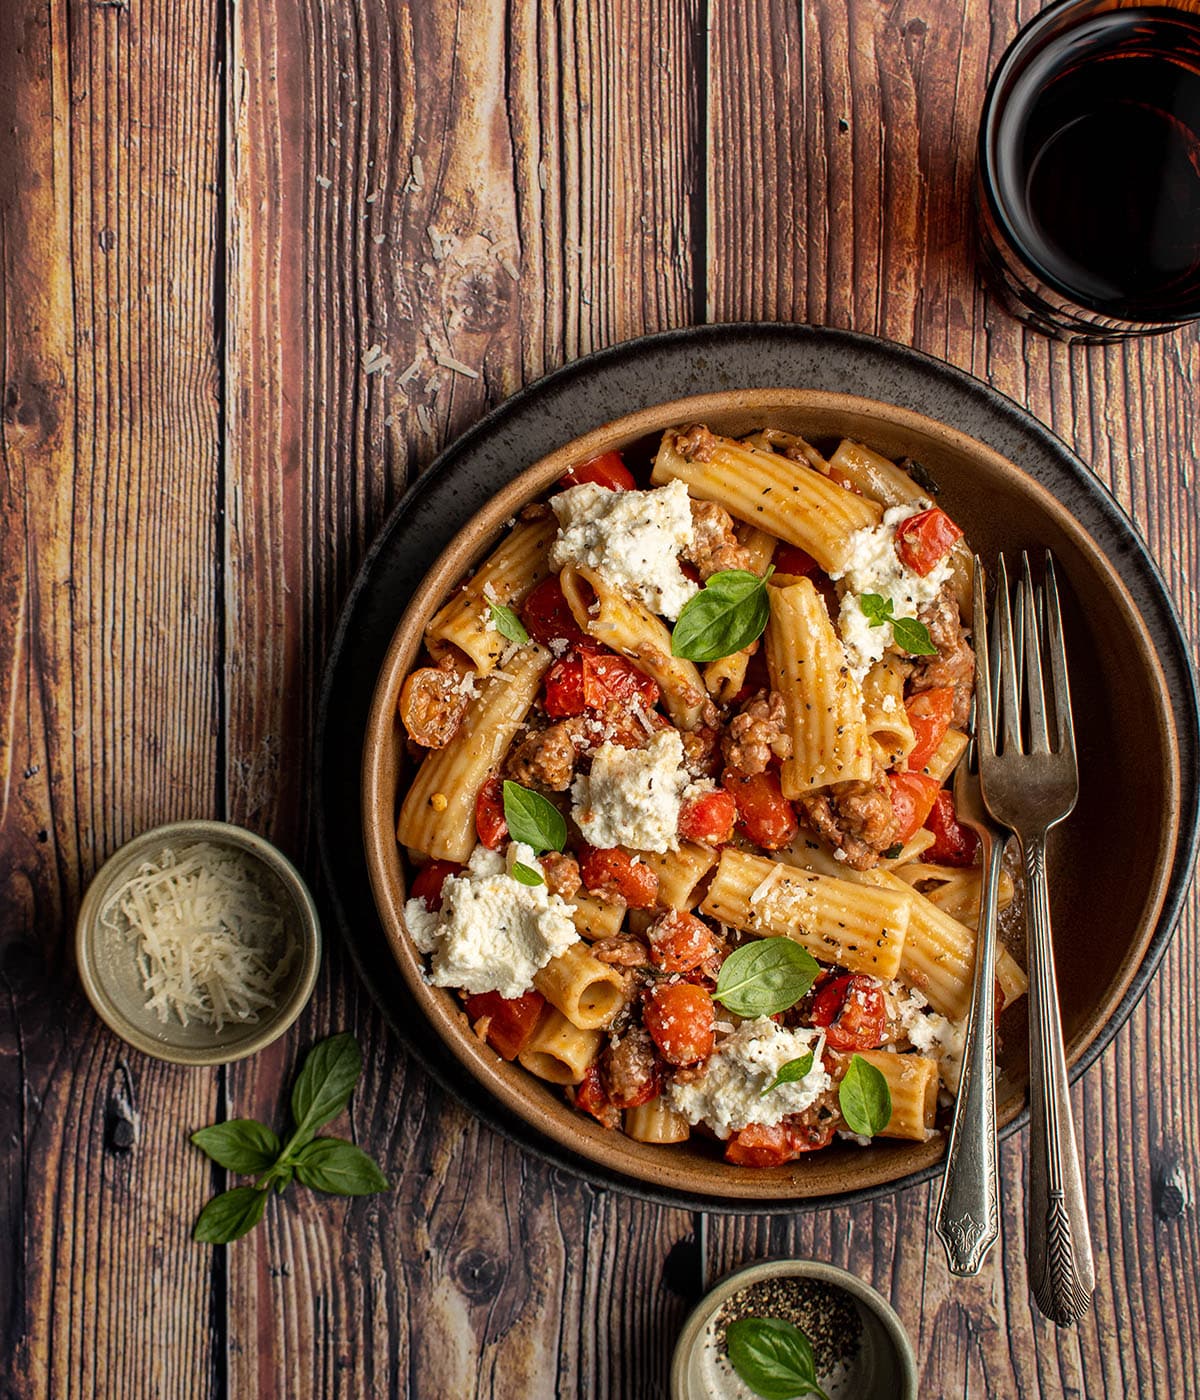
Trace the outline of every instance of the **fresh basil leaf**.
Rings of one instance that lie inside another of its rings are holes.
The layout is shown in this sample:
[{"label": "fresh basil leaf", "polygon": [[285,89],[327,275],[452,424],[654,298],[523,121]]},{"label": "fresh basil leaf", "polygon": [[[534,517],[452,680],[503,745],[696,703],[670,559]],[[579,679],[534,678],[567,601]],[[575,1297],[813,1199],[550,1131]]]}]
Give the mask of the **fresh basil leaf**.
[{"label": "fresh basil leaf", "polygon": [[870,627],[878,627],[891,620],[893,613],[894,605],[892,600],[881,595],[868,593],[860,595],[859,600],[860,611],[868,618]]},{"label": "fresh basil leaf", "polygon": [[824,1400],[829,1399],[817,1383],[815,1361],[811,1344],[806,1335],[792,1323],[773,1317],[746,1317],[730,1323],[726,1331],[726,1346],[730,1361],[741,1380],[764,1400],[792,1400],[796,1397],[812,1395]]},{"label": "fresh basil leaf", "polygon": [[892,624],[894,640],[901,649],[912,655],[937,655],[937,648],[933,644],[927,626],[914,618],[901,617],[893,620]]},{"label": "fresh basil leaf", "polygon": [[208,1202],[195,1223],[192,1236],[198,1242],[217,1244],[228,1243],[246,1234],[259,1222],[264,1212],[267,1195],[266,1191],[257,1187],[243,1186],[222,1193]]},{"label": "fresh basil leaf", "polygon": [[804,949],[787,937],[767,937],[742,946],[733,952],[722,965],[714,997],[735,1014],[748,1018],[773,1014],[791,1007],[808,991],[819,972],[818,964]]},{"label": "fresh basil leaf", "polygon": [[299,1181],[310,1188],[337,1195],[358,1196],[389,1190],[389,1183],[373,1159],[353,1143],[338,1138],[322,1137],[309,1142],[296,1156],[295,1171]]},{"label": "fresh basil leaf", "polygon": [[804,1055],[788,1061],[781,1065],[774,1078],[761,1092],[760,1097],[764,1097],[773,1090],[781,1085],[800,1081],[808,1075],[813,1067],[814,1059],[813,1051],[809,1051]]},{"label": "fresh basil leaf", "polygon": [[565,820],[556,807],[540,794],[507,779],[503,784],[503,798],[504,812],[510,839],[529,845],[537,855],[550,850],[561,851],[566,843],[567,831]]},{"label": "fresh basil leaf", "polygon": [[904,848],[902,843],[896,842],[882,853],[883,859],[892,860],[898,858],[902,853]]},{"label": "fresh basil leaf", "polygon": [[527,644],[530,640],[529,635],[516,613],[507,606],[491,603],[490,608],[491,619],[497,631],[508,640],[520,645]]},{"label": "fresh basil leaf", "polygon": [[514,862],[510,874],[520,884],[532,887],[544,885],[545,881],[541,873],[534,869],[520,862]]},{"label": "fresh basil leaf", "polygon": [[310,1051],[292,1090],[291,1105],[296,1130],[288,1144],[289,1159],[298,1147],[312,1138],[318,1128],[341,1112],[347,1104],[362,1069],[361,1053],[353,1034],[343,1033],[322,1041]]},{"label": "fresh basil leaf", "polygon": [[191,1141],[220,1166],[243,1175],[255,1175],[267,1171],[274,1163],[280,1152],[280,1140],[269,1127],[253,1119],[235,1119],[201,1129],[191,1135]]},{"label": "fresh basil leaf", "polygon": [[681,611],[672,633],[672,655],[698,662],[710,662],[741,651],[761,636],[769,620],[770,608],[767,585],[772,569],[763,578],[749,571],[736,569],[717,572],[707,580],[702,590],[691,598]]},{"label": "fresh basil leaf", "polygon": [[891,1117],[892,1102],[887,1080],[879,1070],[862,1056],[855,1054],[839,1087],[838,1096],[842,1114],[850,1131],[872,1138],[886,1127]]}]

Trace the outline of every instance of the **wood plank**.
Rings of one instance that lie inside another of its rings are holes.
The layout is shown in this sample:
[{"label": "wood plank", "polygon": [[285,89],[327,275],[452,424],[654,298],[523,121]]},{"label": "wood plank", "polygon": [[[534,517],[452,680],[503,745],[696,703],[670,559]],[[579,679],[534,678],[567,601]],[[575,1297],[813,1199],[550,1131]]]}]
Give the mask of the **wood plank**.
[{"label": "wood plank", "polygon": [[0,294],[3,298],[5,397],[0,486],[0,956],[6,992],[0,1005],[0,1213],[0,1348],[12,1393],[126,1395],[142,1386],[178,1396],[207,1394],[211,1385],[210,1256],[188,1240],[190,1222],[211,1185],[207,1166],[183,1146],[184,1133],[215,1114],[217,1075],[166,1067],[127,1051],[89,1012],[74,975],[71,933],[81,891],[101,860],[139,828],[214,811],[218,713],[215,686],[218,639],[212,595],[218,450],[214,316],[217,186],[216,7],[201,0],[165,8],[17,0],[0,10]]},{"label": "wood plank", "polygon": [[[695,4],[550,4],[329,7],[282,1],[238,8],[231,41],[229,425],[227,614],[230,812],[302,856],[311,851],[305,806],[315,691],[326,644],[354,566],[408,478],[485,408],[549,367],[609,341],[690,318],[697,146],[688,83],[702,30]],[[303,1197],[273,1203],[265,1226],[229,1252],[227,1379],[234,1393],[406,1393],[512,1397],[645,1392],[644,1377],[665,1384],[664,1348],[684,1304],[646,1284],[669,1245],[692,1227],[689,1216],[612,1200],[524,1155],[448,1103],[392,1040],[334,945],[312,1006],[285,1043],[229,1071],[229,1113],[277,1115],[298,1051],[332,1029],[353,1029],[370,1068],[351,1112],[351,1133],[380,1152],[397,1186],[390,1197],[348,1204]]]},{"label": "wood plank", "polygon": [[[909,342],[973,371],[1025,405],[1079,451],[1132,515],[1163,567],[1193,639],[1200,637],[1194,580],[1200,520],[1181,508],[1197,469],[1196,328],[1115,348],[1065,347],[1023,330],[977,285],[970,207],[974,133],[987,73],[1014,33],[1019,18],[966,5],[880,7],[858,2],[837,17],[819,2],[804,5],[801,55],[792,7],[761,0],[761,4],[714,8],[710,142],[717,159],[710,244],[710,303],[720,318],[813,319]],[[933,1190],[918,1188],[864,1211],[836,1210],[800,1219],[777,1243],[769,1226],[746,1221],[714,1222],[714,1248],[721,1269],[774,1248],[843,1262],[889,1295],[915,1338],[925,1395],[1172,1395],[1196,1381],[1197,1241],[1194,1212],[1155,1217],[1153,1172],[1156,1161],[1178,1161],[1183,1180],[1194,1182],[1200,1146],[1192,1100],[1196,1038],[1196,895],[1162,971],[1126,1029],[1073,1094],[1088,1173],[1100,1282],[1094,1312],[1076,1332],[1057,1334],[1030,1307],[1024,1280],[1023,1136],[1004,1150],[1005,1240],[977,1281],[950,1283],[932,1227]],[[797,231],[807,250],[807,268],[796,267]],[[748,199],[763,191],[748,228]],[[767,34],[775,62],[761,62]],[[722,165],[722,151],[744,158]]]}]

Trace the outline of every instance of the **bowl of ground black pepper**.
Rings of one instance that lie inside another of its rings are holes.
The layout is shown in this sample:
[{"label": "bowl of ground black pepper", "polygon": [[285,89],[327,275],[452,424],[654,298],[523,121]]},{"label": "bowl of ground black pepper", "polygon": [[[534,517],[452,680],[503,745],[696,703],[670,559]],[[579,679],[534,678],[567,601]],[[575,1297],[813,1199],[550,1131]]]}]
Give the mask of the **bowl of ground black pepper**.
[{"label": "bowl of ground black pepper", "polygon": [[[878,1292],[844,1270],[818,1261],[776,1260],[749,1265],[729,1275],[710,1291],[687,1319],[675,1350],[671,1376],[671,1400],[754,1400],[762,1394],[824,1395],[830,1400],[917,1400],[917,1373],[911,1345],[897,1314]],[[799,1329],[811,1348],[813,1389],[753,1389],[734,1366],[740,1355],[731,1341],[744,1319],[772,1319]]]}]

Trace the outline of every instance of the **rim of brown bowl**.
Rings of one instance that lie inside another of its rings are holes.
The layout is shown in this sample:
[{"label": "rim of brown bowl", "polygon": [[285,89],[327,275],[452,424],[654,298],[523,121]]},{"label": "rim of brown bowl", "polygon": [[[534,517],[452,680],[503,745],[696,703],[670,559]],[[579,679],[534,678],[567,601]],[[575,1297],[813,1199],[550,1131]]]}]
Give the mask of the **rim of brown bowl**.
[{"label": "rim of brown bowl", "polygon": [[[1136,605],[1100,548],[1058,499],[1004,456],[963,432],[909,409],[864,397],[818,390],[778,388],[724,391],[672,400],[627,414],[559,446],[516,477],[455,534],[407,605],[393,634],[375,688],[363,742],[362,805],[364,846],[373,895],[393,957],[423,1013],[463,1067],[522,1120],[569,1151],[632,1180],[692,1196],[751,1201],[830,1197],[903,1182],[939,1161],[946,1135],[939,1131],[926,1143],[877,1142],[867,1149],[834,1147],[782,1167],[767,1169],[736,1167],[682,1144],[666,1147],[637,1143],[576,1113],[557,1092],[518,1066],[505,1062],[475,1036],[452,993],[426,982],[423,963],[403,929],[405,886],[394,824],[403,744],[396,708],[400,687],[421,645],[424,624],[464,573],[482,558],[520,506],[544,492],[571,464],[636,442],[670,426],[692,421],[758,424],[781,414],[803,417],[813,438],[845,437],[844,425],[853,420],[868,428],[857,435],[887,454],[887,441],[923,440],[923,458],[971,463],[975,471],[1001,480],[1037,505],[1039,525],[1048,521],[1115,601],[1135,645],[1140,672],[1149,679],[1164,795],[1164,822],[1136,929],[1099,1003],[1068,1042],[1068,1062],[1077,1062],[1121,1003],[1153,936],[1164,899],[1178,837],[1180,810],[1179,760],[1175,724],[1158,655]],[[1025,1083],[1006,1082],[1001,1075],[999,1121],[1002,1127],[1018,1115],[1025,1103]]]}]

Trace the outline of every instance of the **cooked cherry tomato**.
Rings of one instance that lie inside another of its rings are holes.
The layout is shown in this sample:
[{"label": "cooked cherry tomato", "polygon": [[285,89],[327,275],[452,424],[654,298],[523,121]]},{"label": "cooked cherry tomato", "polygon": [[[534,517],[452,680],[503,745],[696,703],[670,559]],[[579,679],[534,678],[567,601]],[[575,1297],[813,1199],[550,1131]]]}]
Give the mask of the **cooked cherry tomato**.
[{"label": "cooked cherry tomato", "polygon": [[578,624],[563,593],[557,575],[551,575],[540,583],[527,595],[520,607],[520,617],[527,631],[534,640],[545,646],[558,639],[565,640],[575,647],[592,645]]},{"label": "cooked cherry tomato", "polygon": [[599,1063],[594,1060],[588,1067],[581,1081],[574,1089],[574,1105],[578,1110],[588,1113],[606,1128],[614,1129],[620,1126],[621,1118],[620,1111],[610,1102],[601,1077]]},{"label": "cooked cherry tomato", "polygon": [[647,932],[651,963],[669,973],[689,973],[713,957],[717,947],[714,933],[700,918],[683,911],[673,910],[657,921]]},{"label": "cooked cherry tomato", "polygon": [[488,1042],[504,1060],[512,1061],[526,1045],[542,1012],[545,1002],[541,993],[531,990],[516,998],[505,998],[495,991],[471,996],[466,999],[465,1005],[468,1017],[474,1023],[485,1017],[489,1019],[486,1036]]},{"label": "cooked cherry tomato", "polygon": [[442,906],[442,887],[445,881],[450,875],[457,874],[462,868],[459,864],[441,860],[432,860],[420,869],[414,877],[409,888],[409,897],[414,898],[422,898],[429,912],[439,912]]},{"label": "cooked cherry tomato", "polygon": [[957,866],[969,866],[974,863],[979,843],[976,833],[958,822],[952,794],[945,789],[937,793],[934,804],[924,825],[935,834],[935,841],[926,853],[927,858],[939,863]]},{"label": "cooked cherry tomato", "polygon": [[569,469],[559,480],[559,485],[565,488],[592,482],[611,490],[633,490],[636,485],[634,478],[625,466],[621,454],[615,451],[611,451]]},{"label": "cooked cherry tomato", "polygon": [[781,1165],[808,1152],[824,1148],[832,1139],[834,1131],[834,1119],[818,1124],[804,1124],[798,1115],[793,1115],[772,1126],[753,1124],[731,1135],[725,1150],[725,1159],[732,1164],[763,1168]]},{"label": "cooked cherry tomato", "polygon": [[886,1008],[881,990],[874,979],[857,973],[834,978],[820,989],[812,1002],[811,1019],[814,1025],[825,1027],[828,1046],[838,1050],[865,1050],[879,1047],[886,1039]]},{"label": "cooked cherry tomato", "polygon": [[910,569],[922,576],[928,575],[946,555],[958,539],[962,537],[964,531],[939,508],[935,507],[910,516],[898,526],[896,533],[896,550],[902,562]]},{"label": "cooked cherry tomato", "polygon": [[497,850],[508,835],[503,802],[503,778],[497,774],[488,778],[480,789],[476,800],[475,821],[479,840],[490,849]]},{"label": "cooked cherry tomato", "polygon": [[747,776],[727,768],[721,778],[722,787],[732,794],[737,808],[739,829],[755,844],[765,850],[781,849],[791,843],[799,827],[793,806],[783,797],[777,774],[769,769],[763,773]]},{"label": "cooked cherry tomato", "polygon": [[914,747],[908,755],[907,762],[910,772],[922,769],[939,747],[950,725],[954,707],[955,695],[953,687],[939,687],[914,694],[905,701],[906,712],[916,739]]},{"label": "cooked cherry tomato", "polygon": [[715,1013],[712,999],[705,989],[686,982],[668,982],[657,985],[645,1000],[643,1016],[645,1026],[664,1058],[672,1065],[689,1065],[707,1057],[713,1049]]},{"label": "cooked cherry tomato", "polygon": [[647,711],[658,703],[660,692],[657,683],[624,657],[608,652],[599,651],[582,656],[583,689],[585,704],[590,708],[602,709],[614,702],[627,707],[636,697]]},{"label": "cooked cherry tomato", "polygon": [[583,660],[578,656],[570,655],[555,661],[545,675],[543,701],[546,712],[550,717],[559,718],[581,715],[586,709]]},{"label": "cooked cherry tomato", "polygon": [[678,833],[683,839],[714,845],[723,845],[732,839],[737,807],[733,794],[723,788],[705,791],[685,800],[681,806],[678,824]]},{"label": "cooked cherry tomato", "polygon": [[900,845],[908,841],[924,824],[933,806],[940,787],[935,780],[923,774],[914,772],[889,774],[893,811],[898,823],[895,839]]},{"label": "cooked cherry tomato", "polygon": [[652,908],[656,902],[658,890],[658,875],[651,867],[622,848],[595,848],[581,844],[580,874],[584,885],[590,892],[615,894],[624,898],[628,907],[638,909]]},{"label": "cooked cherry tomato", "polygon": [[800,576],[806,577],[819,570],[818,562],[807,552],[795,545],[782,544],[775,549],[772,559],[777,575]]}]

